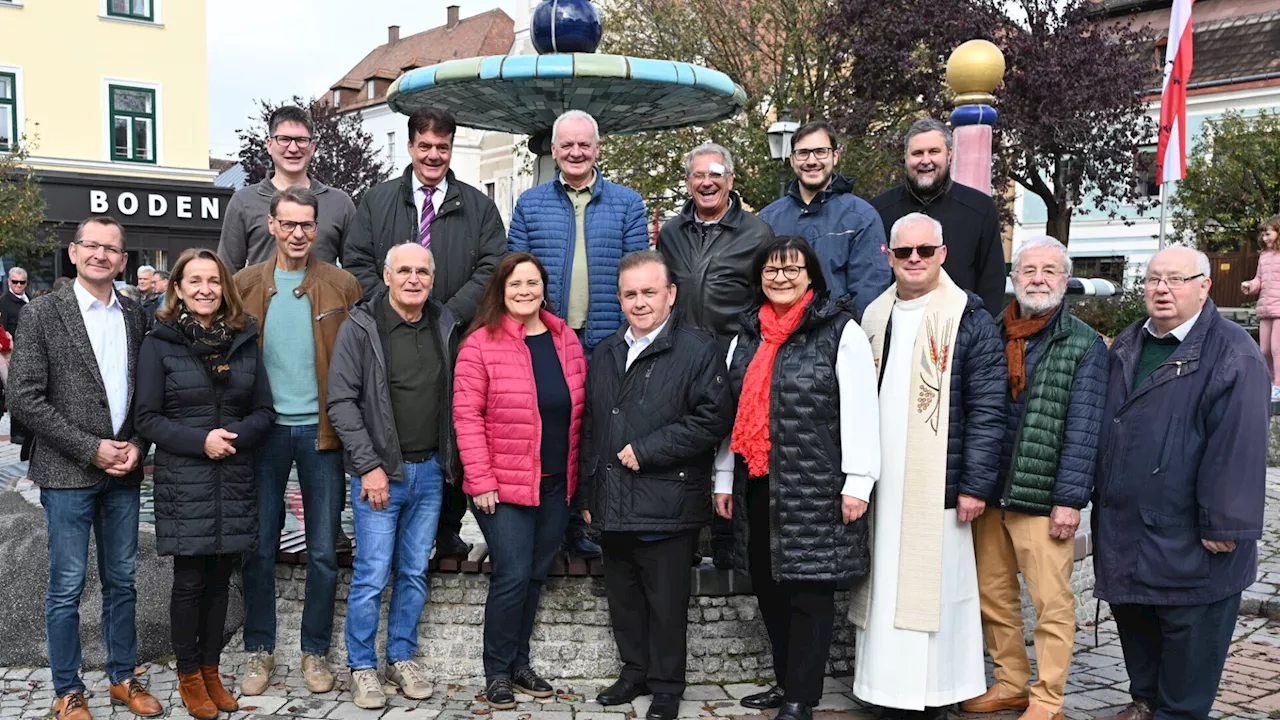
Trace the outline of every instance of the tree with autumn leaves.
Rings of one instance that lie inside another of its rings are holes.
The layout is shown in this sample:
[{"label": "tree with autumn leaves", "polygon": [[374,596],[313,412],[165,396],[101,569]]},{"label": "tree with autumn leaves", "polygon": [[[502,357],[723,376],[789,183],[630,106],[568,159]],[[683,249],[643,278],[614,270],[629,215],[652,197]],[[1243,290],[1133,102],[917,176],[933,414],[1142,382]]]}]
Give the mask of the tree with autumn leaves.
[{"label": "tree with autumn leaves", "polygon": [[38,178],[26,161],[35,142],[22,135],[11,149],[0,153],[0,256],[14,257],[19,264],[51,254],[56,248],[55,234],[44,224],[46,203],[41,194]]},{"label": "tree with autumn leaves", "polygon": [[840,169],[853,180],[857,192],[867,198],[898,182],[902,161],[902,134],[911,121],[922,116],[946,118],[951,108],[944,67],[952,50],[966,40],[981,38],[995,42],[1006,55],[1005,85],[996,92],[1000,121],[996,128],[994,187],[1001,198],[1015,181],[1044,201],[1049,211],[1048,233],[1068,242],[1071,216],[1088,202],[1114,216],[1148,207],[1149,200],[1134,187],[1133,172],[1138,150],[1154,136],[1143,92],[1158,86],[1152,38],[1148,31],[1101,19],[1089,0],[953,0],[943,3],[921,0],[687,0],[614,0],[605,7],[606,41],[602,51],[703,63],[729,74],[747,90],[750,104],[739,117],[708,127],[608,138],[605,149],[606,171],[671,210],[683,199],[679,154],[702,139],[714,139],[735,152],[738,165],[737,185],[748,204],[758,208],[776,196],[776,164],[768,158],[765,132],[778,108],[789,107],[797,120],[830,119],[846,137]]}]

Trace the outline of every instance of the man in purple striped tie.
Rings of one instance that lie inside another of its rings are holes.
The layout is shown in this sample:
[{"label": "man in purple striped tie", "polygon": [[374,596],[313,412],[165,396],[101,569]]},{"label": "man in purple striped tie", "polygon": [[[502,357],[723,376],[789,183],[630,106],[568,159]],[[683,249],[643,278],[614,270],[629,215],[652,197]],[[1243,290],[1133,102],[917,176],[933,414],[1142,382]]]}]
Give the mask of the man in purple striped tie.
[{"label": "man in purple striped tie", "polygon": [[[445,305],[458,322],[459,330],[464,332],[474,317],[482,290],[507,249],[506,234],[498,209],[487,194],[457,179],[449,166],[457,127],[454,117],[443,109],[429,108],[416,111],[408,120],[408,152],[412,161],[400,177],[381,183],[365,193],[344,241],[344,267],[359,279],[367,299],[383,287],[383,262],[391,247],[411,240],[431,249],[437,266],[431,296]],[[446,487],[446,496],[437,532],[436,545],[438,556],[466,555],[471,548],[458,535],[465,508],[465,498],[458,487]]]}]

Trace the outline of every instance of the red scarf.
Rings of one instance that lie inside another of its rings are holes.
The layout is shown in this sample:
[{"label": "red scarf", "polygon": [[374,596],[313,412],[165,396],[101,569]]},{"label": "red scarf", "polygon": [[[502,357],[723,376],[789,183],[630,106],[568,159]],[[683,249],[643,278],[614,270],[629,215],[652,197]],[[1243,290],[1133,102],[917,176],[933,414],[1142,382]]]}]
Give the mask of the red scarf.
[{"label": "red scarf", "polygon": [[731,450],[743,456],[747,462],[749,477],[759,477],[768,475],[770,454],[772,445],[769,433],[770,401],[773,371],[777,352],[798,326],[808,305],[815,294],[811,288],[801,300],[791,307],[784,316],[779,317],[771,304],[765,303],[759,311],[762,340],[745,374],[731,442]]},{"label": "red scarf", "polygon": [[1026,340],[1040,332],[1057,313],[1051,312],[1041,316],[1024,319],[1020,317],[1020,306],[1016,298],[1007,307],[1004,316],[1004,325],[1007,338],[1005,352],[1009,376],[1009,386],[1012,398],[1016,400],[1026,387],[1027,380],[1026,373],[1025,352]]}]

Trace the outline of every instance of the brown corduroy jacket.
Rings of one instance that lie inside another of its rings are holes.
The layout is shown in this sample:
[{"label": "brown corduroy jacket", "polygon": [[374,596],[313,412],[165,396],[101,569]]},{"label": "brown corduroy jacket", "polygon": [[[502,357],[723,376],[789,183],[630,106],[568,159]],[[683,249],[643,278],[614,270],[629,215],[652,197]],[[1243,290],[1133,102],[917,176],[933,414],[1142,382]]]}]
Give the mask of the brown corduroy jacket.
[{"label": "brown corduroy jacket", "polygon": [[[340,327],[347,317],[351,307],[362,298],[362,289],[355,277],[348,272],[313,255],[308,257],[305,276],[297,291],[308,296],[311,302],[313,334],[315,345],[315,365],[320,407],[319,415],[318,450],[339,450],[342,446],[339,437],[330,423],[326,409],[326,396],[330,356]],[[258,319],[260,328],[259,346],[266,340],[265,326],[267,309],[277,290],[273,279],[277,260],[273,257],[265,262],[247,267],[235,274],[234,279],[243,301],[245,311]]]}]

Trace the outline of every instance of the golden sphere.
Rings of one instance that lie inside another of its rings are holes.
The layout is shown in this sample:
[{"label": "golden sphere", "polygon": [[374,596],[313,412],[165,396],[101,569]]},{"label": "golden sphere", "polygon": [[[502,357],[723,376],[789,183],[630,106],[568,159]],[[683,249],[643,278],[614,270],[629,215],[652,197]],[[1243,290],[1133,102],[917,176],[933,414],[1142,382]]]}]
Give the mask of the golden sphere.
[{"label": "golden sphere", "polygon": [[1000,83],[1006,68],[1004,55],[995,44],[985,40],[975,39],[963,43],[953,51],[948,61],[946,71],[947,81],[953,92],[959,95],[990,95]]}]

